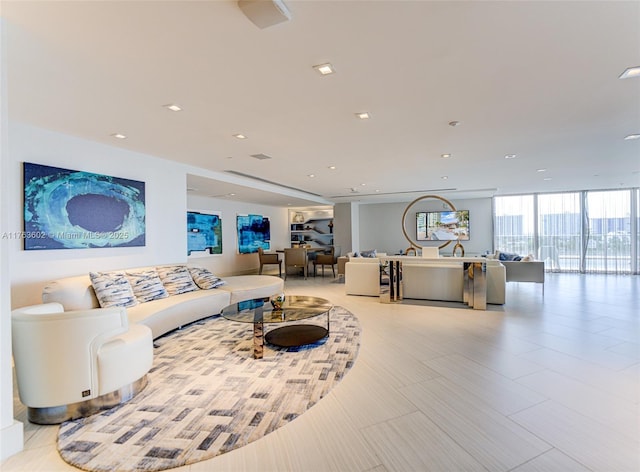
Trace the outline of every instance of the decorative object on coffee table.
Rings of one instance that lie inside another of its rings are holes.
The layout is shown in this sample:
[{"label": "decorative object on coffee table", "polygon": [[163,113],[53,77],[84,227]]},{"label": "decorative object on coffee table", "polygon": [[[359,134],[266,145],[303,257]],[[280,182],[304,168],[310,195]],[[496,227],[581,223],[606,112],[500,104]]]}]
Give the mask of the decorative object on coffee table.
[{"label": "decorative object on coffee table", "polygon": [[270,296],[270,300],[271,304],[275,310],[279,310],[281,309],[286,297],[284,293],[281,293]]}]

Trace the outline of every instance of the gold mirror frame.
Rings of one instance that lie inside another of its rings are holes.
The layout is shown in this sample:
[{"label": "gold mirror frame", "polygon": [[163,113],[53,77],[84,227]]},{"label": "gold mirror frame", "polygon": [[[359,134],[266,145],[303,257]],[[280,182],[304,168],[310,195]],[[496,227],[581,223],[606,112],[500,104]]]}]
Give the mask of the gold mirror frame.
[{"label": "gold mirror frame", "polygon": [[[448,205],[451,209],[451,211],[456,211],[455,206],[451,202],[444,198],[440,196],[436,195],[424,195],[412,201],[405,209],[402,216],[402,230],[405,237],[413,247],[419,248],[423,247],[423,246],[409,237],[406,230],[406,216],[410,208],[420,201],[427,199],[436,199],[441,201]],[[452,242],[452,240],[448,240],[438,247],[440,249],[444,248]]]}]

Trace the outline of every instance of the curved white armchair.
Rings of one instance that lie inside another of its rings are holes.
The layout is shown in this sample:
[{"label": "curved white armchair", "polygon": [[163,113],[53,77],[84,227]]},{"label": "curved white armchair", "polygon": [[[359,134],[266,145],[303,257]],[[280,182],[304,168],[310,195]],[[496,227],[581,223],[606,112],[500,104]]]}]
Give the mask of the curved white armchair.
[{"label": "curved white armchair", "polygon": [[151,329],[139,323],[129,326],[125,308],[118,307],[64,312],[63,306],[59,303],[48,303],[15,309],[12,313],[12,334],[13,354],[20,400],[28,407],[28,421],[41,424],[55,424],[71,419],[86,416],[129,400],[146,386],[146,375],[153,363],[153,347]]}]

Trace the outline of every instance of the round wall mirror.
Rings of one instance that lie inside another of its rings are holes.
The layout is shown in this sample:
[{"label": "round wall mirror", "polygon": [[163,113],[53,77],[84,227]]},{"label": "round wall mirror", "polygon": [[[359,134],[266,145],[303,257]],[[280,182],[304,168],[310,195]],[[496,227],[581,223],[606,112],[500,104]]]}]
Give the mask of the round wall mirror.
[{"label": "round wall mirror", "polygon": [[[405,237],[413,247],[422,248],[424,243],[431,240],[425,239],[420,242],[417,241],[416,221],[413,219],[413,233],[416,234],[416,240],[410,237],[407,230],[407,215],[410,209],[420,202],[430,199],[438,200],[448,206],[452,212],[457,210],[452,203],[443,197],[436,195],[424,195],[412,201],[406,208],[402,216],[402,230]],[[437,247],[440,249],[444,248],[452,242],[452,240],[445,240]]]}]

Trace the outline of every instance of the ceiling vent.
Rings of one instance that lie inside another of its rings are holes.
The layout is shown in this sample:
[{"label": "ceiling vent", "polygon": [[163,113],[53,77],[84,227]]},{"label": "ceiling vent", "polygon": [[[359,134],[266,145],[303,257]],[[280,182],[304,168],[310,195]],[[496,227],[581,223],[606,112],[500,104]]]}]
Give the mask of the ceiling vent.
[{"label": "ceiling vent", "polygon": [[258,154],[254,154],[250,156],[259,160],[266,160],[271,159],[271,156],[269,156],[265,154],[260,153]]},{"label": "ceiling vent", "polygon": [[245,178],[251,179],[273,185],[279,187],[288,189],[316,197],[322,197],[322,195],[310,192],[294,187],[286,185],[256,176],[237,171],[231,170],[225,170],[224,172]]},{"label": "ceiling vent", "polygon": [[291,15],[288,9],[282,0],[238,0],[238,5],[243,12],[258,28],[263,29],[287,21],[291,20]]}]

